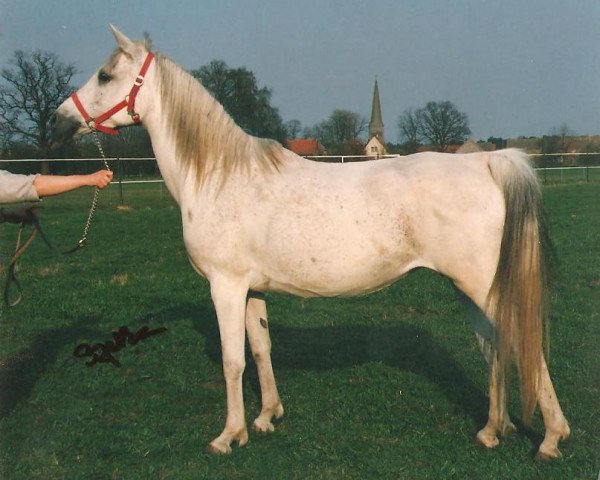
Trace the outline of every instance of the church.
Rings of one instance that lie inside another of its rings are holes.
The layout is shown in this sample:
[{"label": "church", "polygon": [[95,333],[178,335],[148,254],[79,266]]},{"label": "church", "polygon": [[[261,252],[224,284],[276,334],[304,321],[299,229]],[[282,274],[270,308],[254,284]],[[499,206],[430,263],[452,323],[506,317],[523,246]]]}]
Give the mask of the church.
[{"label": "church", "polygon": [[377,79],[375,79],[374,91],[373,93],[371,117],[369,124],[369,131],[368,133],[369,139],[365,148],[365,155],[372,157],[380,157],[387,154],[384,137],[384,126],[382,118],[380,101],[379,96],[379,92]]}]

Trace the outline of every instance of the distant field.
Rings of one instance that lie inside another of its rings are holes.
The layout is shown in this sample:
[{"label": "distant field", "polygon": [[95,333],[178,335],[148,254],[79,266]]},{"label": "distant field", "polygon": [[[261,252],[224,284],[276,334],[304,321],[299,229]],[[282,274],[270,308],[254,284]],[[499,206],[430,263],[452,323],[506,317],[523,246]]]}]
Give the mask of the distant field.
[{"label": "distant field", "polygon": [[577,167],[555,168],[543,168],[537,170],[538,175],[542,182],[547,185],[554,184],[600,182],[600,167],[596,166],[594,167]]},{"label": "distant field", "polygon": [[[543,464],[532,459],[543,429],[538,414],[532,430],[508,437],[493,452],[476,445],[473,438],[487,418],[487,373],[460,304],[446,279],[421,269],[384,291],[358,298],[302,300],[284,295],[268,295],[275,372],[286,414],[272,435],[250,434],[250,444],[223,458],[205,454],[206,444],[222,430],[225,401],[218,332],[207,284],[190,267],[182,244],[179,211],[164,188],[156,185],[127,186],[124,199],[129,208],[118,210],[119,188],[114,184],[103,193],[86,249],[68,257],[50,254],[37,239],[21,261],[19,273],[27,298],[15,309],[0,308],[0,479],[57,479],[494,479],[595,480],[600,469],[600,182],[545,187],[545,197],[558,259],[552,302],[550,367],[559,398],[572,429],[572,438],[561,445],[563,459]],[[46,201],[40,215],[47,234],[60,250],[72,246],[80,236],[91,194],[89,190]],[[105,363],[88,368],[72,354],[78,345],[109,341],[111,332],[123,325],[134,331],[145,325],[168,330],[115,353],[121,368]],[[249,423],[260,410],[255,368],[250,357],[243,381]],[[14,242],[15,228],[0,224],[0,256],[5,260]],[[510,402],[511,415],[517,420],[519,409],[514,388]]]}]

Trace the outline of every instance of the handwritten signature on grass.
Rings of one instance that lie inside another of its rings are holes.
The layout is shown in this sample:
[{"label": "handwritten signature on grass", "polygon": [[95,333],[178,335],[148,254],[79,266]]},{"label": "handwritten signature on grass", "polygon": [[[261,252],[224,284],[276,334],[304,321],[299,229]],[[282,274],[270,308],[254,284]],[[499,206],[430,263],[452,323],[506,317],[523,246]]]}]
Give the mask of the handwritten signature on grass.
[{"label": "handwritten signature on grass", "polygon": [[168,330],[164,327],[162,327],[150,330],[148,326],[143,326],[134,333],[131,332],[128,327],[122,326],[117,330],[112,332],[112,340],[101,343],[92,344],[84,343],[77,346],[73,351],[73,355],[78,358],[91,357],[91,360],[85,363],[89,368],[97,363],[111,363],[116,367],[121,367],[120,362],[112,355],[129,345],[135,345],[140,341]]}]

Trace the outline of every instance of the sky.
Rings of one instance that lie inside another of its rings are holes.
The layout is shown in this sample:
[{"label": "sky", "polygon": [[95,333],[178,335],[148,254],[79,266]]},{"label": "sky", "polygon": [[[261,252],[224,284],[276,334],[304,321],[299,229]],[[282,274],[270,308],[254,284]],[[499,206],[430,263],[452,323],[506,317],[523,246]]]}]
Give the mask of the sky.
[{"label": "sky", "polygon": [[113,23],[133,40],[149,33],[155,48],[187,69],[196,69],[214,59],[224,60],[230,67],[245,67],[254,73],[260,85],[272,89],[272,105],[278,108],[284,121],[295,119],[309,127],[327,118],[334,109],[348,109],[370,118],[374,79],[378,78],[386,141],[398,142],[397,118],[407,109],[423,107],[428,101],[451,101],[467,115],[474,139],[547,135],[564,123],[576,135],[600,134],[600,0],[453,0],[261,0],[0,0],[0,67],[7,67],[16,50],[30,51],[38,49],[55,53],[64,64],[74,64],[80,73],[73,80],[78,86],[98,68],[116,45],[107,25]]}]

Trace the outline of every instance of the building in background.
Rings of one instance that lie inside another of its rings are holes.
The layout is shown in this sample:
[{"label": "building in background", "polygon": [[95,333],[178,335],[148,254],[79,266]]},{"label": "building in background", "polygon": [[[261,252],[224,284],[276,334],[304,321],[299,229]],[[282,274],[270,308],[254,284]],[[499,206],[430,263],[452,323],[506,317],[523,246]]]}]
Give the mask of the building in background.
[{"label": "building in background", "polygon": [[318,140],[314,138],[304,138],[300,139],[288,139],[285,143],[286,148],[287,148],[298,155],[303,156],[318,156],[327,154],[326,150],[322,144]]},{"label": "building in background", "polygon": [[364,151],[365,155],[377,157],[388,154],[385,147],[384,126],[382,118],[378,84],[377,79],[375,80],[372,103],[372,107],[371,118],[369,124],[369,139]]}]

